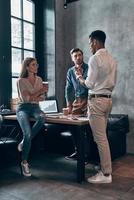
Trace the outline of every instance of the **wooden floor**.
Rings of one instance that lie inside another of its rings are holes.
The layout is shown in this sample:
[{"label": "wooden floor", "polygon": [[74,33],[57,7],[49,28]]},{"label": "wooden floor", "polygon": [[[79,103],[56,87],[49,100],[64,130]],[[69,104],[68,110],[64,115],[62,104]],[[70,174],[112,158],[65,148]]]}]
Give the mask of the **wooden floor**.
[{"label": "wooden floor", "polygon": [[[76,161],[68,161],[62,156],[44,153],[40,153],[33,157],[30,162],[31,164],[31,170],[33,175],[31,178],[27,178],[21,177],[19,168],[11,166],[5,169],[0,169],[0,200],[134,200],[134,155],[127,155],[113,162],[113,181],[111,184],[107,184],[93,185],[86,182],[82,184],[78,184],[76,181]],[[94,171],[89,164],[86,167],[86,178],[90,176]]]}]

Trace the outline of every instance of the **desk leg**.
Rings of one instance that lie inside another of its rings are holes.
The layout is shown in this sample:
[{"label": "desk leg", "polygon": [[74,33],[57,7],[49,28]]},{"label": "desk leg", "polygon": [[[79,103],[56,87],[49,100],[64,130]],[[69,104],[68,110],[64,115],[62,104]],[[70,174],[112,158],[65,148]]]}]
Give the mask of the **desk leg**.
[{"label": "desk leg", "polygon": [[77,181],[78,183],[82,183],[85,179],[85,149],[84,145],[85,141],[84,143],[85,135],[85,126],[78,126],[77,129],[77,157],[78,155],[77,160]]}]

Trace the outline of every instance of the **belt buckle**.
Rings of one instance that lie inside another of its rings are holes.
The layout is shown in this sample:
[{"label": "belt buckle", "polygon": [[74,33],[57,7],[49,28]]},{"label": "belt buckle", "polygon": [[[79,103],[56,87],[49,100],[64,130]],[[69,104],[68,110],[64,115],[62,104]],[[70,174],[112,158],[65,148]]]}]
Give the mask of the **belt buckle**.
[{"label": "belt buckle", "polygon": [[88,98],[90,101],[92,99],[92,95],[89,95]]},{"label": "belt buckle", "polygon": [[91,98],[96,98],[96,95],[94,94],[90,94],[88,97],[89,100],[93,99]]},{"label": "belt buckle", "polygon": [[96,94],[95,93],[95,98],[98,98],[100,96]]}]

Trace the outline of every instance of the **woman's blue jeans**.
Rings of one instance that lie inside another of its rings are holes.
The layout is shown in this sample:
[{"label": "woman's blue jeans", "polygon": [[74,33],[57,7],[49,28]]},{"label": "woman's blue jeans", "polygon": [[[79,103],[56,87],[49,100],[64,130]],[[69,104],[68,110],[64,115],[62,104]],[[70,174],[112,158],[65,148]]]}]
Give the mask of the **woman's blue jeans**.
[{"label": "woman's blue jeans", "polygon": [[[23,133],[23,141],[22,156],[22,160],[28,160],[29,153],[31,148],[31,140],[33,139],[43,126],[45,122],[45,117],[44,113],[40,110],[40,108],[38,104],[25,103],[23,104],[18,105],[16,113],[18,122],[19,122],[21,128]],[[30,116],[31,117],[35,118],[35,122],[31,128],[30,120]]]}]

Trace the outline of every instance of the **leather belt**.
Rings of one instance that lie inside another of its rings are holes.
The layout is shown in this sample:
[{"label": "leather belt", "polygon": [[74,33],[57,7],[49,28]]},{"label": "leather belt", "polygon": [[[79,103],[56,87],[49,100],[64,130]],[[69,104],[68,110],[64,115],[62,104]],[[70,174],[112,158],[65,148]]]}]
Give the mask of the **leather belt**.
[{"label": "leather belt", "polygon": [[111,98],[111,95],[105,94],[90,94],[88,98],[89,98],[89,100],[93,98],[97,98],[101,97],[106,98]]}]

